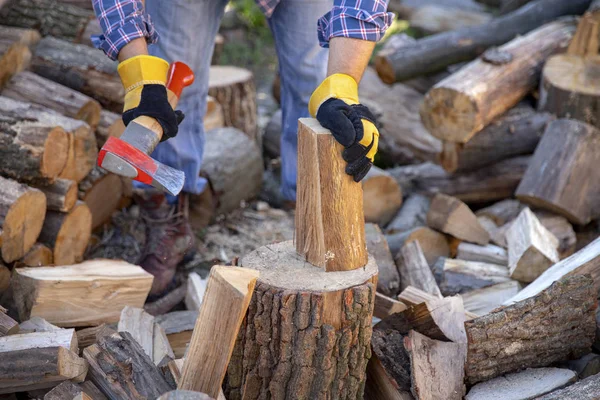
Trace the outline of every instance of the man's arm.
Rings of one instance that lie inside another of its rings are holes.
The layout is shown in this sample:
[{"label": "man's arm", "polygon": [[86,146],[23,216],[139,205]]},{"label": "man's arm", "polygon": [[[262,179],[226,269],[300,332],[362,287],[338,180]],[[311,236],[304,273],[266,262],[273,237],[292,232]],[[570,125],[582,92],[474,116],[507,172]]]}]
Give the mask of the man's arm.
[{"label": "man's arm", "polygon": [[372,53],[375,46],[375,42],[352,38],[340,37],[333,37],[329,43],[329,57],[327,75],[330,76],[339,73],[351,76],[356,82],[360,81],[370,59]]}]

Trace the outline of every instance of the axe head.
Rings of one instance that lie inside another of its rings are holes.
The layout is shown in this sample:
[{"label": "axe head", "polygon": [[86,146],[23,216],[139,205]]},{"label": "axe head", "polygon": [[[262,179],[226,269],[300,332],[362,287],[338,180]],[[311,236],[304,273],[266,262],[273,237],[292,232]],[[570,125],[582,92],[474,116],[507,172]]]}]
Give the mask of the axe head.
[{"label": "axe head", "polygon": [[165,191],[174,196],[180,193],[184,185],[185,177],[183,172],[168,166],[153,159],[147,154],[125,141],[115,137],[110,137],[99,152],[98,159],[98,165],[103,168],[115,174],[133,179]]}]

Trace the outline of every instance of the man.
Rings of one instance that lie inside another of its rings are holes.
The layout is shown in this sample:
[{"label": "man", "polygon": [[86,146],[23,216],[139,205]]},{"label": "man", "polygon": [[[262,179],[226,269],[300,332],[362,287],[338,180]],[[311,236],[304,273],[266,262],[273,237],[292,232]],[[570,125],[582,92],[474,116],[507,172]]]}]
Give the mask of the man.
[{"label": "man", "polygon": [[[375,45],[392,21],[392,14],[386,12],[387,0],[332,0],[299,0],[255,0],[267,18],[275,39],[278,56],[281,81],[282,129],[282,194],[285,200],[296,201],[297,120],[310,114],[328,128],[345,148],[343,155],[348,164],[346,170],[358,183],[367,172],[377,150],[378,134],[373,118],[367,108],[359,104],[357,87]],[[110,58],[119,60],[119,72],[126,90],[123,119],[126,124],[140,115],[148,115],[158,120],[163,128],[165,141],[158,146],[153,155],[159,161],[184,171],[186,176],[184,192],[198,194],[204,190],[207,181],[199,177],[204,141],[202,120],[205,112],[209,67],[216,34],[228,0],[146,0],[144,9],[144,0],[93,0],[94,9],[105,34],[93,40]],[[146,217],[151,220],[148,245],[140,264],[156,277],[151,294],[162,293],[172,281],[176,267],[193,243],[193,235],[181,206],[183,195],[175,209],[168,207],[163,195],[154,195],[142,202]],[[184,114],[172,110],[167,101],[165,82],[168,62],[182,61],[188,64],[196,74],[195,83],[184,91],[178,106],[185,114],[186,122],[178,128]],[[173,204],[178,200],[169,198],[169,203]]]}]

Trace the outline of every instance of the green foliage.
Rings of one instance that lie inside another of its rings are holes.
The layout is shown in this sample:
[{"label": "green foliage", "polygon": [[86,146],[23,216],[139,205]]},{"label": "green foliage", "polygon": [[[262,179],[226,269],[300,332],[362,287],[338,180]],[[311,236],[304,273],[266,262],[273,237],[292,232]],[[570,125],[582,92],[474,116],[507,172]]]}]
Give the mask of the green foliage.
[{"label": "green foliage", "polygon": [[255,30],[259,30],[262,28],[269,28],[265,17],[260,9],[256,4],[255,0],[232,0],[230,4],[236,11],[243,21],[247,24],[250,29]]}]

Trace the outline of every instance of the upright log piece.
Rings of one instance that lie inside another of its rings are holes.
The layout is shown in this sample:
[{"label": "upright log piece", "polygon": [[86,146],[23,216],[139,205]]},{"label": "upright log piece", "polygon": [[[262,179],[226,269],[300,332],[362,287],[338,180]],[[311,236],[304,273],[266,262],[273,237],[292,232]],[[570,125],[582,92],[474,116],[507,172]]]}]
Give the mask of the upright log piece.
[{"label": "upright log piece", "polygon": [[489,235],[480,224],[476,217],[466,204],[453,197],[442,194],[437,194],[433,199],[427,217],[427,222],[430,227],[451,235],[459,239],[475,243],[482,245],[486,245],[489,241]]},{"label": "upright log piece", "polygon": [[68,179],[56,179],[53,183],[36,185],[34,186],[46,195],[47,203],[47,209],[52,211],[69,212],[77,202],[78,191],[76,182]]},{"label": "upright log piece", "polygon": [[374,166],[373,166],[362,181],[364,213],[366,222],[375,223],[383,227],[388,224],[401,207],[402,203],[402,192],[400,186],[390,174]]},{"label": "upright log piece", "polygon": [[597,292],[591,278],[584,276],[574,276],[555,283],[538,295],[465,323],[468,342],[467,362],[465,368],[468,383],[473,384],[525,368],[548,366],[558,361],[578,358],[590,352],[595,336],[595,311],[597,307]]},{"label": "upright log piece", "polygon": [[40,191],[12,180],[0,177],[0,248],[2,259],[6,262],[12,262],[24,256],[32,248],[41,232],[46,217],[46,196]]},{"label": "upright log piece", "polygon": [[52,248],[54,263],[58,265],[67,265],[82,261],[91,233],[91,229],[92,217],[89,209],[83,202],[78,202],[68,213],[64,213],[53,211],[49,211],[46,216],[39,238],[40,243]]},{"label": "upright log piece", "polygon": [[424,125],[437,138],[451,142],[466,143],[475,135],[492,122],[495,118],[509,110],[531,91],[537,84],[544,63],[549,56],[565,50],[575,31],[577,19],[569,18],[550,23],[499,48],[494,57],[506,59],[502,61],[491,60],[492,53],[471,63],[435,86],[427,94],[421,110],[421,115]]},{"label": "upright log piece", "polygon": [[299,119],[298,146],[298,178],[297,188],[296,231],[295,238],[297,252],[311,264],[324,268],[327,272],[352,270],[365,266],[368,258],[365,239],[362,187],[345,173],[346,162],[341,158],[342,147],[333,137],[329,131],[321,126],[316,119]]},{"label": "upright log piece", "polygon": [[548,127],[521,182],[517,188],[516,195],[519,200],[532,206],[541,208],[564,216],[576,224],[585,225],[600,214],[600,171],[597,167],[600,161],[600,130],[579,121],[562,119],[552,122]]}]

